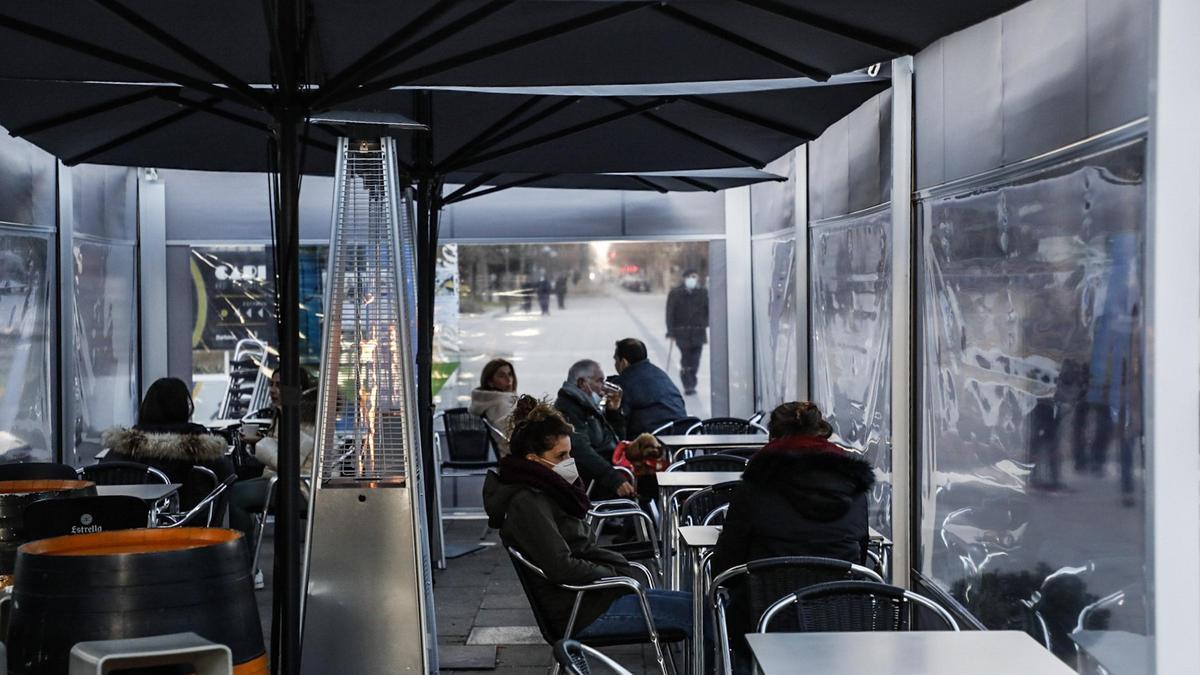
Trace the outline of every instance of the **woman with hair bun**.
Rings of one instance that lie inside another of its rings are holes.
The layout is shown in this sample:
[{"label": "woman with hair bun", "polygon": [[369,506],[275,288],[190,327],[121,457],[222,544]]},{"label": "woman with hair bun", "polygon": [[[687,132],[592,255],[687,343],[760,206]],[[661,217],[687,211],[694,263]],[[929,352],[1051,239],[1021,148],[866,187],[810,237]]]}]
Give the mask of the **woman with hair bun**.
[{"label": "woman with hair bun", "polygon": [[768,424],[769,442],[752,457],[735,492],[712,560],[714,575],[731,567],[756,559],[784,556],[817,556],[840,559],[861,565],[865,560],[869,532],[866,494],[875,481],[872,465],[828,440],[832,430],[815,404],[806,401],[784,403],[772,411]]},{"label": "woman with hair bun", "polygon": [[[571,456],[570,437],[574,429],[551,404],[521,395],[513,410],[510,423],[510,455],[500,458],[497,473],[489,472],[483,487],[483,499],[490,526],[500,531],[502,541],[544,571],[551,581],[533,577],[525,589],[529,600],[560,635],[565,631],[577,594],[560,588],[556,584],[586,584],[609,576],[639,576],[622,555],[600,547],[583,520],[590,506]],[[573,634],[587,627],[590,634],[608,629],[628,631],[628,622],[643,622],[637,596],[618,591],[585,593],[579,606]],[[683,592],[646,590],[658,631],[676,629],[691,633],[691,595]]]},{"label": "woman with hair bun", "polygon": [[[875,482],[872,465],[828,440],[833,431],[815,404],[807,402],[786,402],[773,410],[768,423],[769,442],[752,457],[733,495],[712,560],[713,576],[737,565],[764,558],[788,556],[814,556],[839,559],[858,564],[864,563],[869,535],[866,493]],[[728,619],[735,659],[734,673],[749,672],[751,659],[743,634],[754,631],[758,616],[751,616],[741,588],[735,588],[730,598]]]}]

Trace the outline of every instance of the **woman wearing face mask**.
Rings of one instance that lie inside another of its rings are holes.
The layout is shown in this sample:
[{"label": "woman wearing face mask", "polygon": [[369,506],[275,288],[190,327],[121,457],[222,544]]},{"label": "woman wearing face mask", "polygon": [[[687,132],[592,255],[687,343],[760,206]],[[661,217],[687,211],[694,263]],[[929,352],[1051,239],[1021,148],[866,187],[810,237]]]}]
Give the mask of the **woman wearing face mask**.
[{"label": "woman wearing face mask", "polygon": [[[639,576],[622,555],[599,547],[583,520],[590,505],[570,454],[573,428],[554,407],[528,396],[520,396],[512,414],[510,440],[511,454],[500,460],[498,473],[488,473],[482,493],[490,526],[499,530],[504,544],[513,547],[548,576],[551,581],[535,578],[526,590],[532,603],[541,608],[559,635],[565,630],[577,594],[560,588],[555,584],[585,584],[609,576]],[[585,593],[575,621],[575,632],[587,628],[587,633],[601,633],[607,628],[626,631],[630,622],[642,622],[637,596],[614,591]],[[683,592],[647,590],[647,594],[658,631],[674,629],[691,633],[691,595]]]}]

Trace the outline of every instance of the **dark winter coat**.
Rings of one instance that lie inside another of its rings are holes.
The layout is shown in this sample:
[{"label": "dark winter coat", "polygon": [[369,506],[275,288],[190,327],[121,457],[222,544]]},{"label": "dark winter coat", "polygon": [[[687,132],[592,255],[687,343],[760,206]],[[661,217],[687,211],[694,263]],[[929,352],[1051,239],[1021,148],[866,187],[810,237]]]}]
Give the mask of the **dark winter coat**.
[{"label": "dark winter coat", "polygon": [[704,344],[707,340],[707,329],[709,325],[708,292],[705,288],[688,289],[681,285],[671,290],[667,298],[666,313],[667,336],[674,339],[680,345],[693,345]]},{"label": "dark winter coat", "polygon": [[[869,536],[866,494],[875,480],[871,464],[820,437],[792,436],[772,440],[751,459],[733,496],[712,560],[713,577],[729,568],[758,559],[786,556],[815,556],[839,559],[858,564],[864,563]],[[757,611],[749,611],[741,588],[735,588],[731,597],[727,620],[735,651],[740,661],[748,658],[744,634],[754,631],[758,618]]]},{"label": "dark winter coat", "polygon": [[619,485],[627,478],[612,467],[612,455],[625,429],[625,420],[619,411],[607,411],[603,414],[583,391],[571,383],[563,383],[554,405],[574,427],[576,432],[571,435],[571,452],[585,485],[595,480],[601,494],[614,493]]},{"label": "dark winter coat", "polygon": [[[106,430],[102,436],[102,443],[109,451],[104,459],[139,462],[161,470],[172,482],[181,484],[181,508],[188,509],[206,495],[211,486],[198,485],[194,487],[194,479],[188,480],[192,466],[203,466],[213,471],[219,481],[235,473],[233,462],[226,455],[227,446],[223,438],[208,433],[202,425],[190,424],[162,427],[116,427]],[[217,504],[217,512],[223,512],[224,503],[224,497]]]},{"label": "dark winter coat", "polygon": [[625,439],[631,439],[642,433],[648,433],[667,423],[687,416],[686,407],[682,396],[668,374],[646,359],[630,365],[620,374],[611,379],[623,388],[621,410],[626,420]]},{"label": "dark winter coat", "polygon": [[866,493],[874,483],[874,472],[869,463],[823,439],[813,437],[791,436],[771,441],[751,459],[733,496],[712,561],[713,574],[752,560],[783,556],[817,556],[840,559],[859,564],[864,563],[869,535]]},{"label": "dark winter coat", "polygon": [[[631,575],[634,571],[620,554],[599,547],[582,519],[571,514],[547,492],[525,484],[504,482],[497,473],[488,472],[483,489],[483,499],[490,526],[499,530],[504,544],[515,548],[528,560],[545,572],[551,583],[532,574],[524,575],[529,581],[526,593],[531,604],[549,626],[551,634],[546,639],[557,639],[564,633],[577,594],[560,588],[554,584],[584,584],[607,577]],[[575,624],[576,631],[589,624],[606,611],[621,591],[603,592],[585,593]],[[511,456],[504,461],[525,461]]]}]

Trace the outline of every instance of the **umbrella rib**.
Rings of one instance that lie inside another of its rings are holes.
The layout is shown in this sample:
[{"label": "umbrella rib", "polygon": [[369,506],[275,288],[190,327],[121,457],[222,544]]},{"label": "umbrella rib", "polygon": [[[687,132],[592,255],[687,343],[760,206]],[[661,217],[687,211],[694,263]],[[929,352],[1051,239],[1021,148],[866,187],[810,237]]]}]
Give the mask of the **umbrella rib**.
[{"label": "umbrella rib", "polygon": [[14,128],[9,133],[14,136],[25,136],[51,129],[130,105],[160,95],[160,89],[150,88],[139,92],[75,110]]},{"label": "umbrella rib", "polygon": [[390,54],[385,53],[396,46],[394,40],[407,39],[410,27],[415,32],[456,4],[457,0],[449,0],[445,2],[439,2],[408,24],[394,33],[349,67],[332,78],[328,86],[315,97],[313,108],[318,109],[372,78],[400,65],[413,56],[440,43],[449,37],[476,24],[512,4],[516,0],[492,0],[483,6],[460,17],[408,46]]},{"label": "umbrella rib", "polygon": [[692,178],[681,176],[676,176],[675,178],[680,181],[704,191],[711,192],[717,192],[718,190],[715,186]]},{"label": "umbrella rib", "polygon": [[64,165],[72,166],[111,149],[137,139],[161,128],[179,121],[197,112],[200,106],[211,107],[222,99],[218,97],[210,97],[194,108],[186,108],[126,133],[112,140],[86,151],[63,160]]},{"label": "umbrella rib", "polygon": [[93,1],[194,65],[219,79],[225,86],[241,95],[245,102],[253,106],[264,107],[264,102],[259,93],[254,91],[247,83],[152,22],[115,0],[93,0]]},{"label": "umbrella rib", "polygon": [[471,50],[379,80],[365,84],[352,98],[369,94],[407,84],[416,79],[432,75],[480,60],[534,44],[538,42],[599,23],[647,7],[646,3],[628,3],[620,2],[602,9]]},{"label": "umbrella rib", "polygon": [[[551,132],[480,155],[470,158],[470,163],[480,163],[553,141],[627,117],[640,114],[669,102],[673,98],[656,98],[648,102],[637,105],[621,102],[626,109],[598,117]],[[447,168],[448,171],[462,168],[462,161]]]},{"label": "umbrella rib", "polygon": [[688,96],[681,99],[690,103],[775,131],[807,141],[815,140],[817,135],[789,124],[744,111],[725,104],[712,101],[699,96]]},{"label": "umbrella rib", "polygon": [[478,134],[458,147],[443,159],[443,163],[456,161],[464,154],[474,151],[477,145],[491,139],[514,120],[519,118],[532,108],[545,99],[545,96],[532,96]]},{"label": "umbrella rib", "polygon": [[[765,162],[738,151],[708,137],[653,113],[645,112],[644,116],[657,124],[700,143],[708,146],[739,161],[760,169],[765,166]],[[623,106],[632,106],[634,105],[620,98],[614,98],[616,102]]]},{"label": "umbrella rib", "polygon": [[[561,99],[538,113],[507,129],[499,128],[485,136],[477,137],[443,160],[440,165],[449,165],[460,160],[465,156],[469,162],[474,154],[493,148],[502,140],[501,131],[504,136],[512,137],[557,114],[580,100],[580,96],[572,96]],[[511,119],[501,120],[507,124]],[[545,98],[538,96],[539,101]]]},{"label": "umbrella rib", "polygon": [[817,29],[895,54],[907,54],[919,51],[919,47],[904,41],[812,13],[776,0],[736,0],[736,1]]},{"label": "umbrella rib", "polygon": [[113,64],[166,80],[165,84],[172,83],[202,91],[212,96],[241,102],[234,92],[137,58],[116,52],[92,43],[80,40],[56,31],[5,15],[0,14],[0,26],[58,46],[106,61]]},{"label": "umbrella rib", "polygon": [[670,191],[668,189],[657,184],[643,177],[634,175],[630,175],[629,178],[659,193],[665,194]]},{"label": "umbrella rib", "polygon": [[831,77],[830,73],[787,56],[727,29],[685,12],[665,3],[654,7],[660,14],[705,32],[717,38],[775,62],[817,81],[826,81]]},{"label": "umbrella rib", "polygon": [[470,181],[442,199],[442,203],[452,203],[462,196],[489,181],[494,179],[501,174],[496,173],[483,174]]},{"label": "umbrella rib", "polygon": [[[212,106],[207,106],[202,102],[193,101],[177,96],[166,99],[172,102],[194,109],[198,112],[206,113],[263,132],[269,133],[271,129],[268,124],[248,117]],[[336,147],[328,143],[305,137],[304,142],[308,146],[331,152],[336,152]]]},{"label": "umbrella rib", "polygon": [[456,203],[467,200],[526,185],[553,177],[553,173],[543,173],[531,176],[502,185],[497,186],[459,197],[452,202],[448,200],[442,202],[445,204]]}]

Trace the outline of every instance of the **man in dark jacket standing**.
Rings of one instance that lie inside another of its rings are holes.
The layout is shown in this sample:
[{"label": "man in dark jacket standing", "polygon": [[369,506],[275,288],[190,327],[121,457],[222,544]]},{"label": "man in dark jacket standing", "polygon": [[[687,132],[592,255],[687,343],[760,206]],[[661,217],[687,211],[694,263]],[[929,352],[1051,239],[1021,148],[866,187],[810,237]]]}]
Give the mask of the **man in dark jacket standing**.
[{"label": "man in dark jacket standing", "polygon": [[646,345],[636,338],[626,338],[617,342],[614,357],[615,368],[619,374],[612,380],[623,388],[621,410],[626,420],[626,438],[631,439],[642,433],[648,433],[667,423],[687,416],[685,403],[678,389],[665,372],[648,361]]},{"label": "man in dark jacket standing", "polygon": [[667,338],[674,340],[680,351],[680,375],[685,395],[695,394],[697,383],[697,374],[704,344],[706,343],[709,317],[708,312],[708,290],[699,285],[699,274],[694,270],[687,270],[684,275],[683,283],[670,291],[667,301],[666,312]]},{"label": "man in dark jacket standing", "polygon": [[614,469],[611,461],[613,453],[625,430],[625,419],[621,412],[622,392],[604,390],[605,378],[600,364],[591,360],[581,360],[572,365],[555,401],[555,407],[575,429],[571,437],[572,454],[585,484],[595,482],[594,496],[609,496],[632,497],[637,493],[624,474]]}]

